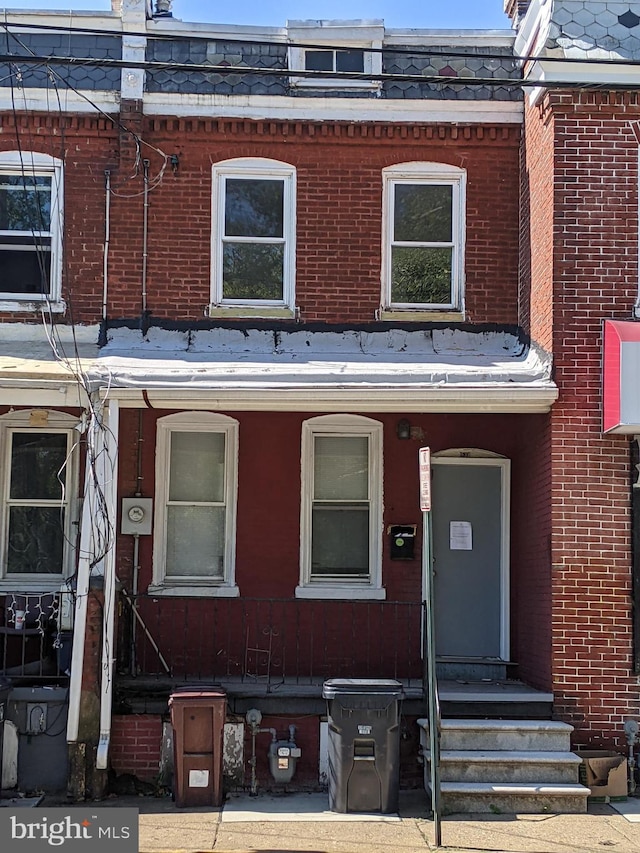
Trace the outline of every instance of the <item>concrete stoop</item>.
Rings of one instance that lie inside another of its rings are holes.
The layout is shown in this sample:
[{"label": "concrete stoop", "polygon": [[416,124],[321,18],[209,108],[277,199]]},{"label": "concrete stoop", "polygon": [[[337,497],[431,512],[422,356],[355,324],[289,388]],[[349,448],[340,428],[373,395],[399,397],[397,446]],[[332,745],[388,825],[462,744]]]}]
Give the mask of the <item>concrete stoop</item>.
[{"label": "concrete stoop", "polygon": [[[571,726],[559,722],[523,720],[449,720],[442,721],[440,767],[442,809],[446,813],[462,812],[497,813],[586,813],[589,789],[578,783],[579,757],[570,751]],[[424,757],[425,789],[430,792],[430,762],[428,720],[420,720],[422,752]]]}]

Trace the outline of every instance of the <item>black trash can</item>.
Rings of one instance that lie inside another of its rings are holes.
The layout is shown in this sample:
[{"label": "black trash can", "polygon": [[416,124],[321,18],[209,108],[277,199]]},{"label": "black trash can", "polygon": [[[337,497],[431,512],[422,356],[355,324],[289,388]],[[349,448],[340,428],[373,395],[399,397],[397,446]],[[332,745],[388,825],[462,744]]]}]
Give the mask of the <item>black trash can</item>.
[{"label": "black trash can", "polygon": [[1,786],[3,756],[4,726],[4,721],[8,716],[8,705],[9,695],[12,688],[11,681],[0,675],[0,788]]},{"label": "black trash can", "polygon": [[333,812],[395,813],[398,809],[399,783],[400,704],[403,694],[402,685],[397,680],[331,679],[323,684],[323,695],[328,705],[328,724],[329,806]]}]

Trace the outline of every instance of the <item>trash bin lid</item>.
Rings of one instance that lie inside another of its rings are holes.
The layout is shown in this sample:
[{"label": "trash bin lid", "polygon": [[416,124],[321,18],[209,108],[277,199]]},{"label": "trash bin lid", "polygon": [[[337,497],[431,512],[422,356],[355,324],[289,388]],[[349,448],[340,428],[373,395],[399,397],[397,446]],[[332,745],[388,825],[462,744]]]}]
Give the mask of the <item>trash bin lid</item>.
[{"label": "trash bin lid", "polygon": [[403,695],[403,686],[399,681],[392,679],[349,679],[337,678],[325,681],[323,685],[323,698],[330,699],[340,695],[352,695],[357,694],[393,696],[400,699]]},{"label": "trash bin lid", "polygon": [[189,685],[174,689],[169,696],[169,706],[176,701],[181,702],[196,701],[200,701],[204,699],[226,699],[226,691],[219,685]]}]

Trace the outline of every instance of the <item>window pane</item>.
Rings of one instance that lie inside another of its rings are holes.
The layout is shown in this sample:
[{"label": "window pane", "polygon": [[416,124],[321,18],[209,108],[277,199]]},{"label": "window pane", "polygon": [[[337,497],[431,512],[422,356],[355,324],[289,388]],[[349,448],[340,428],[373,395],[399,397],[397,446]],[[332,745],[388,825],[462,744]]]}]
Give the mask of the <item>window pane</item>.
[{"label": "window pane", "polygon": [[43,507],[11,506],[9,510],[9,520],[7,566],[7,573],[43,573],[62,574],[64,535],[63,534],[64,514],[60,507]]},{"label": "window pane", "polygon": [[5,293],[22,294],[45,294],[49,292],[51,257],[50,245],[41,245],[36,248],[32,239],[30,249],[20,249],[13,241],[9,245],[5,238],[0,237],[0,291]]},{"label": "window pane", "polygon": [[171,432],[169,500],[191,502],[224,502],[225,480],[224,476],[225,454],[225,437],[224,433],[206,432]]},{"label": "window pane", "polygon": [[0,230],[12,230],[33,232],[49,231],[51,219],[51,178],[43,176],[0,175]]},{"label": "window pane", "polygon": [[394,240],[405,242],[452,242],[452,185],[412,185],[396,184],[394,203]]},{"label": "window pane", "polygon": [[314,448],[314,500],[368,500],[368,439],[364,436],[316,436]]},{"label": "window pane", "polygon": [[333,71],[333,60],[334,52],[331,50],[307,50],[305,53],[305,69],[315,71]]},{"label": "window pane", "polygon": [[205,506],[192,507],[184,506],[168,506],[167,522],[166,576],[198,576],[223,579],[224,574],[224,564],[225,508]]},{"label": "window pane", "polygon": [[364,52],[361,50],[338,50],[336,53],[336,70],[343,72],[364,72]]},{"label": "window pane", "polygon": [[[31,433],[14,433],[12,437],[10,498],[20,500],[62,500],[61,480],[65,483],[65,471],[60,472],[60,480],[58,475],[65,461],[67,453],[67,436],[63,434]],[[58,512],[54,507],[54,513]]]},{"label": "window pane", "polygon": [[284,244],[272,244],[231,243],[226,242],[223,248],[223,299],[264,300],[283,300],[284,259]]},{"label": "window pane", "polygon": [[283,237],[284,195],[284,182],[280,180],[252,180],[227,178],[226,183],[225,214],[225,236],[264,237]]},{"label": "window pane", "polygon": [[452,248],[430,248],[392,247],[392,274],[391,303],[436,304],[452,304]]},{"label": "window pane", "polygon": [[350,575],[369,576],[369,515],[368,504],[340,506],[317,505],[313,507],[312,528],[312,575]]}]

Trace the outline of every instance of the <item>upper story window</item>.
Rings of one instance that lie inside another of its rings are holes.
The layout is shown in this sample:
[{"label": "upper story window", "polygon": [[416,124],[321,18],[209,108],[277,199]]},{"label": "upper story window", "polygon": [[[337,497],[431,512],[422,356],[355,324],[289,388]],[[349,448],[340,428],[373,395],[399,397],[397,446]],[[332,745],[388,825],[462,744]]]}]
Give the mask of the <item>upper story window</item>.
[{"label": "upper story window", "polygon": [[384,219],[383,254],[383,306],[392,310],[463,311],[464,281],[465,207],[465,170],[438,163],[407,163],[385,169],[383,175]]},{"label": "upper story window", "polygon": [[217,164],[213,167],[212,300],[214,306],[294,309],[295,275],[295,169],[287,164],[271,160],[238,159]]},{"label": "upper story window", "polygon": [[301,577],[297,593],[298,597],[366,597],[381,598],[385,596],[381,584],[382,489],[382,424],[369,418],[350,415],[314,417],[303,424],[302,442],[301,551]]},{"label": "upper story window", "polygon": [[2,553],[0,574],[3,580],[27,588],[37,582],[40,586],[59,585],[61,578],[71,573],[73,566],[74,536],[72,527],[76,505],[77,476],[74,443],[76,419],[69,415],[41,410],[10,413],[0,418],[0,429],[3,463],[0,467],[3,497],[0,518]]},{"label": "upper story window", "polygon": [[[290,79],[291,85],[297,88],[352,89],[378,91],[381,85],[379,80],[372,80],[371,76],[381,75],[382,69],[382,55],[381,51],[384,35],[383,21],[345,21],[311,20],[307,21],[288,21],[287,30],[292,43],[289,49],[289,67],[293,75]],[[296,71],[319,72],[311,76],[295,76]],[[340,77],[340,73],[362,75],[354,78]],[[338,76],[322,77],[323,72]]]},{"label": "upper story window", "polygon": [[364,49],[333,49],[329,50],[307,49],[304,52],[305,70],[329,72],[349,72],[364,73]]},{"label": "upper story window", "polygon": [[157,430],[156,473],[156,498],[154,536],[154,576],[152,588],[156,591],[176,589],[182,595],[188,587],[207,594],[236,595],[235,578],[235,531],[237,478],[238,422],[230,417],[206,412],[184,412],[159,419]]},{"label": "upper story window", "polygon": [[61,277],[61,248],[63,187],[62,162],[52,157],[34,152],[12,152],[0,152],[0,301],[15,303],[1,306],[7,310],[19,310],[29,303],[46,301],[55,302],[60,300]]}]

